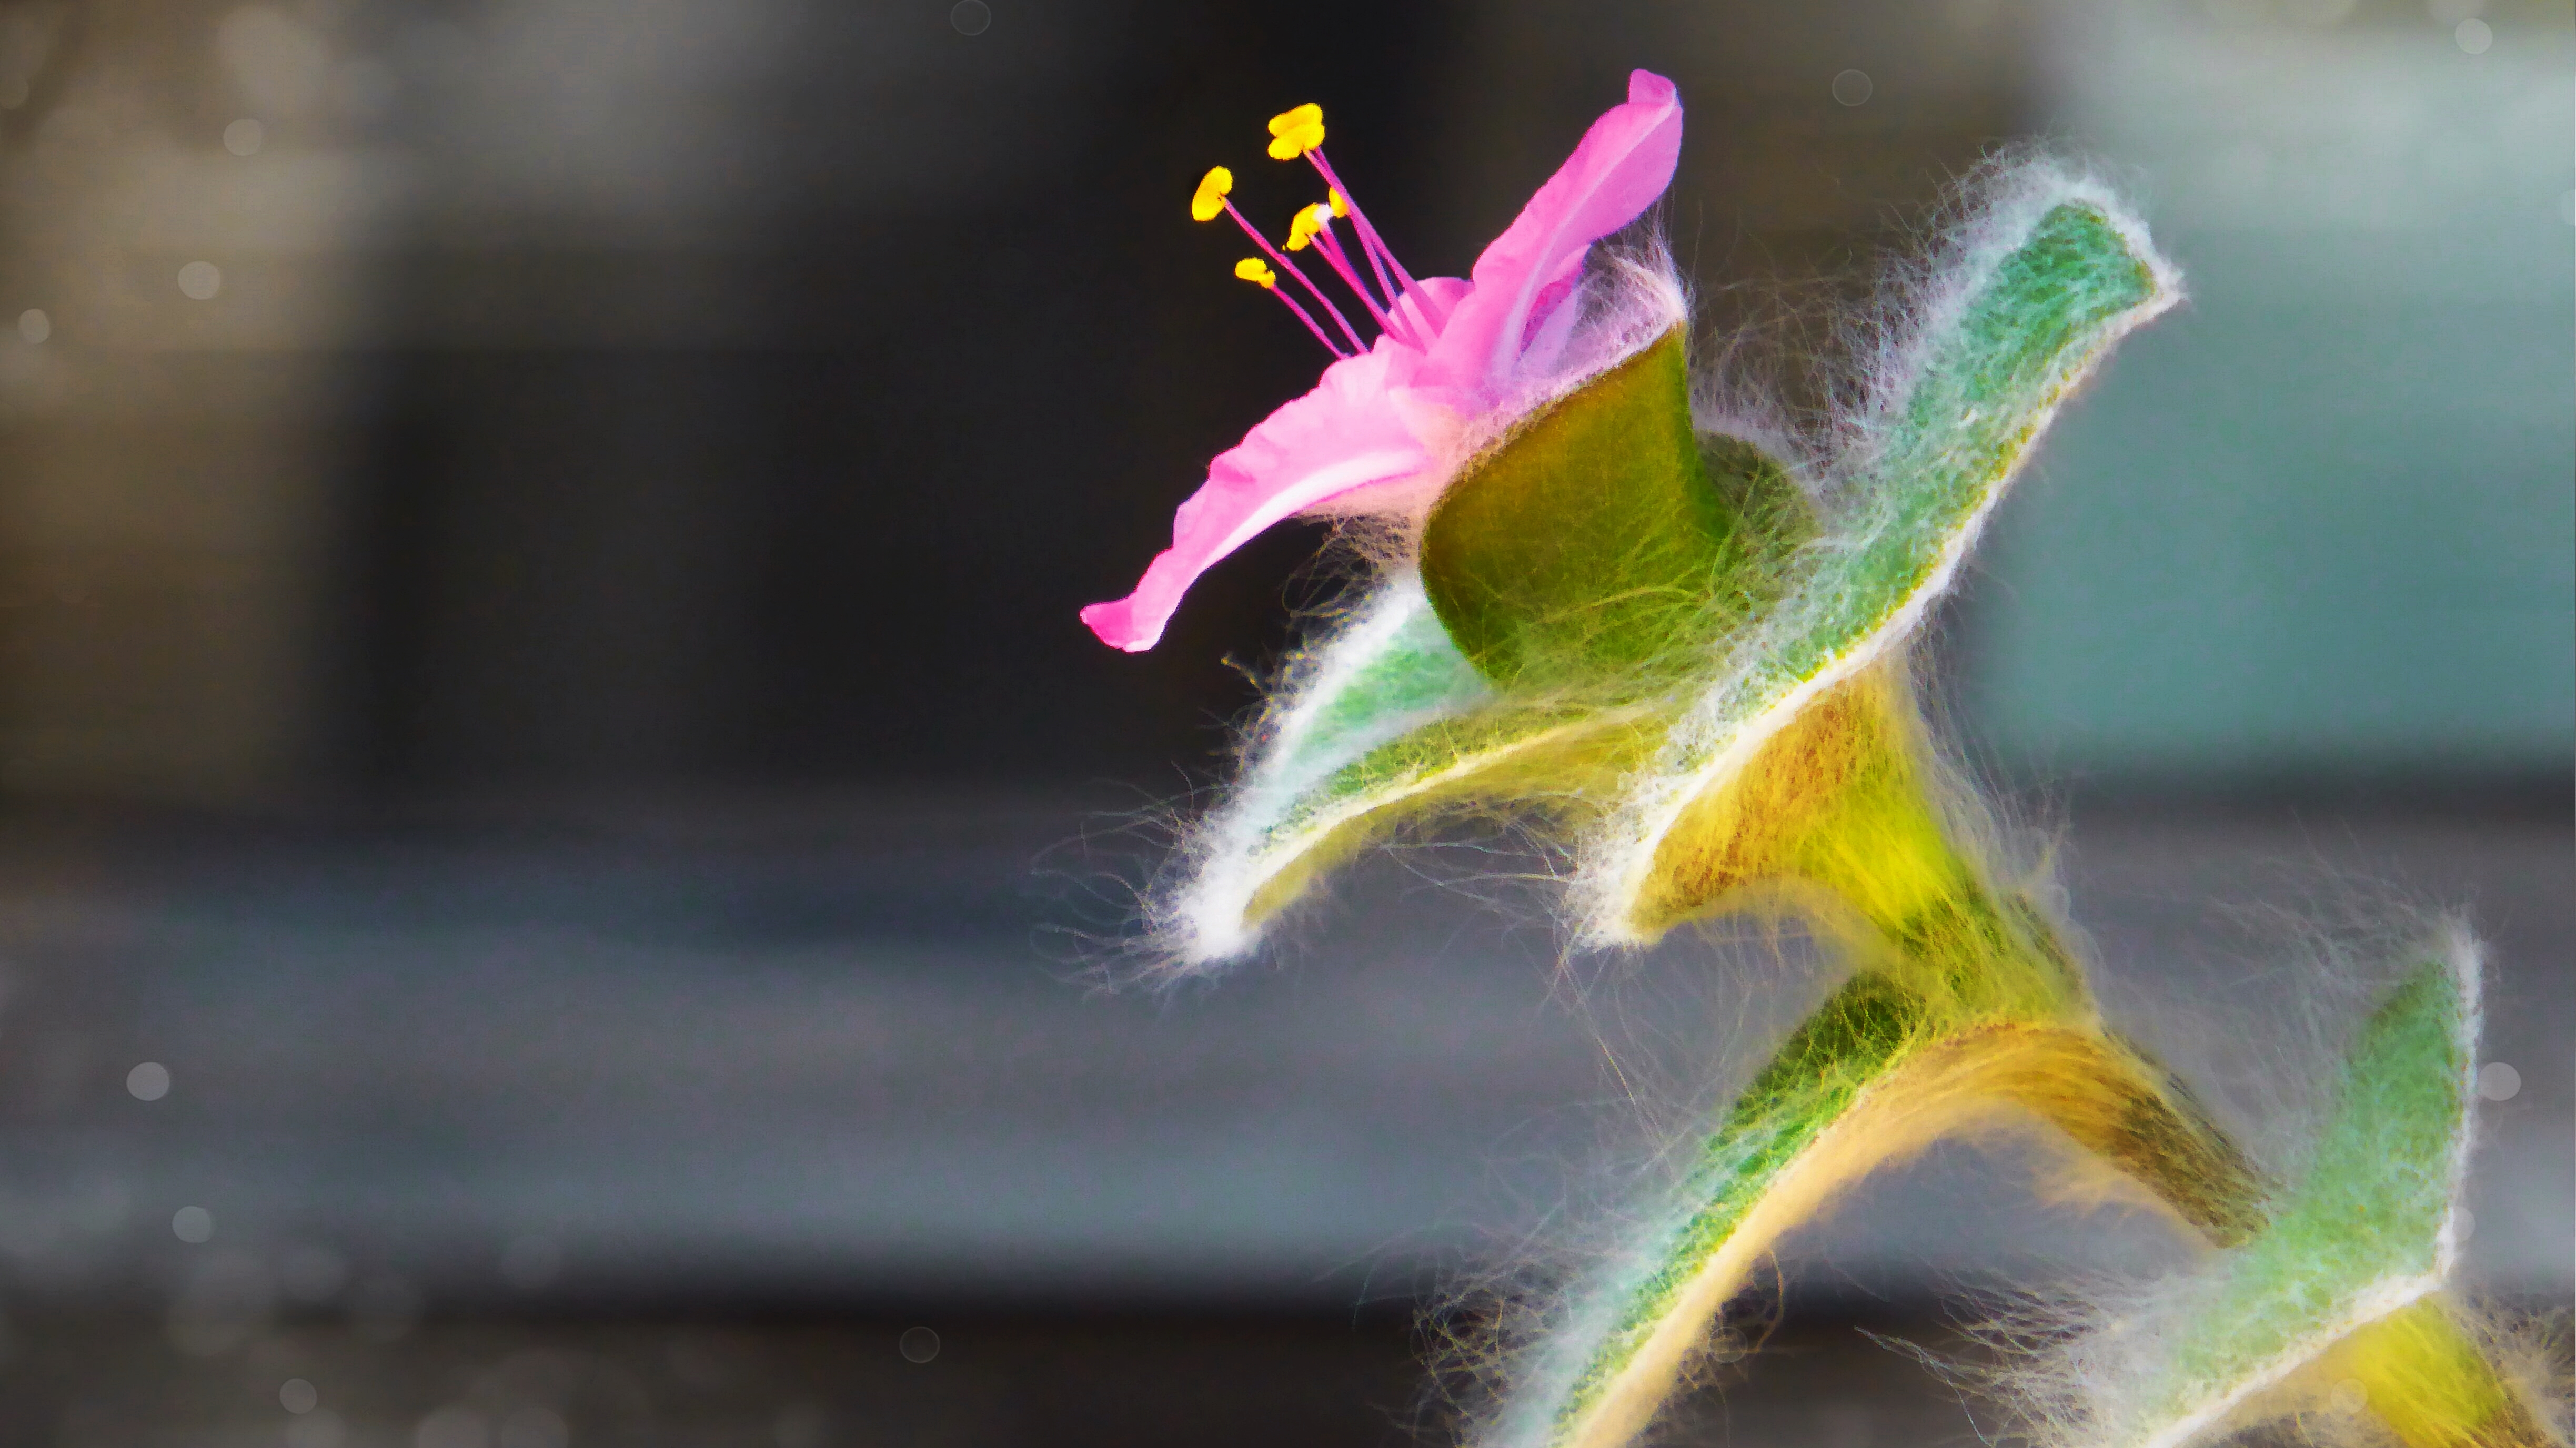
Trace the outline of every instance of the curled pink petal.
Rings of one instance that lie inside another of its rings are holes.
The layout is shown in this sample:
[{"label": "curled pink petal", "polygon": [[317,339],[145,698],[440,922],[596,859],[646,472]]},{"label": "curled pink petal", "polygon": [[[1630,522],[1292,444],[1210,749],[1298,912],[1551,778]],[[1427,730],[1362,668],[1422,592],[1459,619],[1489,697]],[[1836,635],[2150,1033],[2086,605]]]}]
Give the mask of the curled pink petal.
[{"label": "curled pink petal", "polygon": [[1633,222],[1665,191],[1677,165],[1683,114],[1671,81],[1640,69],[1631,75],[1629,100],[1597,119],[1566,163],[1539,189],[1508,229],[1482,252],[1472,272],[1472,292],[1455,308],[1431,350],[1426,380],[1487,391],[1509,376],[1521,346],[1545,319],[1543,306],[1563,301],[1591,243]]},{"label": "curled pink petal", "polygon": [[1210,566],[1280,520],[1321,507],[1357,490],[1410,478],[1431,461],[1391,404],[1387,375],[1397,349],[1382,341],[1377,351],[1330,365],[1315,390],[1281,407],[1211,466],[1207,482],[1176,511],[1173,544],[1154,559],[1129,597],[1084,608],[1080,616],[1104,642],[1132,652],[1152,648],[1187,587]]}]

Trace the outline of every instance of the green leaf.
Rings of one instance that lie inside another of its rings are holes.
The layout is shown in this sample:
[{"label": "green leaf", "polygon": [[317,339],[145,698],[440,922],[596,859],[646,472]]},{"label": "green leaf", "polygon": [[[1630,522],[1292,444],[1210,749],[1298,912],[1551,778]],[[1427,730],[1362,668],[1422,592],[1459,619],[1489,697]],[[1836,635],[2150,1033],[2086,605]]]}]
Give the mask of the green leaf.
[{"label": "green leaf", "polygon": [[1518,688],[1597,688],[1704,668],[1712,642],[1742,621],[1771,592],[1780,533],[1804,522],[1804,505],[1782,468],[1749,444],[1726,438],[1705,454],[1691,417],[1685,336],[1678,330],[1547,407],[1465,468],[1430,514],[1420,549],[1423,582],[1442,621],[1467,658],[1498,684]]},{"label": "green leaf", "polygon": [[1663,720],[1642,712],[1556,698],[1505,698],[1453,646],[1420,588],[1407,578],[1388,583],[1347,625],[1292,663],[1281,699],[1255,731],[1240,784],[1198,835],[1192,876],[1169,904],[1167,930],[1179,955],[1196,964],[1232,957],[1249,948],[1263,924],[1297,898],[1323,872],[1403,825],[1444,810],[1505,799],[1566,802],[1605,794],[1618,769],[1631,766],[1660,741]]},{"label": "green leaf", "polygon": [[2062,401],[2119,338],[2178,299],[2159,260],[2080,183],[2057,181],[2061,201],[2030,210],[2028,222],[1964,271],[1955,302],[1935,308],[1933,322],[1913,347],[1898,400],[1871,423],[1862,445],[1869,462],[1852,502],[1825,542],[1800,552],[1783,595],[1690,706],[1667,754],[1642,771],[1587,863],[1586,933],[1599,944],[1650,942],[1677,921],[1658,907],[1657,876],[1676,865],[1663,848],[1697,802],[1720,793],[1785,723],[1839,682],[1899,647],[1952,580],[1981,523]]},{"label": "green leaf", "polygon": [[1246,780],[1254,787],[1298,789],[1328,776],[1377,746],[1423,724],[1483,704],[1492,694],[1484,679],[1459,652],[1418,588],[1397,580],[1364,606],[1350,625],[1290,664],[1281,706],[1261,731],[1266,737]]},{"label": "green leaf", "polygon": [[[2332,1115],[2302,1182],[2276,1209],[2267,1230],[2170,1296],[2164,1312],[2137,1326],[2106,1331],[2091,1350],[2128,1370],[2115,1399],[2097,1406],[2095,1438],[2116,1448],[2185,1444],[2230,1419],[2240,1407],[2360,1330],[2434,1292],[2449,1272],[2454,1251],[2448,1229],[2465,1166],[2475,1022],[2475,955],[2465,940],[2452,940],[2414,970],[2361,1031],[2340,1074]],[[2392,1364],[2401,1379],[2421,1379],[2425,1365]]]}]

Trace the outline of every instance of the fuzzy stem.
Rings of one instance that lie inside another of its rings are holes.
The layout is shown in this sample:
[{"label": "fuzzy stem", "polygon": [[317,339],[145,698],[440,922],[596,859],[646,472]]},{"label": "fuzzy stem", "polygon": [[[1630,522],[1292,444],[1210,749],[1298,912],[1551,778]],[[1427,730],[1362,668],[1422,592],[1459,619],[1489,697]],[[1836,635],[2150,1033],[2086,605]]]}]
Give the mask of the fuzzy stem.
[{"label": "fuzzy stem", "polygon": [[1570,1448],[1616,1448],[1643,1430],[1682,1380],[1714,1321],[1745,1287],[1783,1234],[1811,1220],[1860,1178],[1949,1136],[2038,1118],[2151,1189],[2177,1216],[2215,1236],[2240,1237],[2248,1228],[2241,1205],[2211,1196],[2210,1183],[2250,1179],[2230,1147],[2195,1111],[2177,1107],[2135,1054],[2085,1029],[2005,1020],[1944,1030],[1922,997],[1874,972],[1856,977],[1794,1035],[1738,1102],[1704,1148],[1685,1197],[1700,1204],[1643,1253],[1633,1275],[1579,1331],[1581,1353],[1561,1350],[1504,1439]]},{"label": "fuzzy stem", "polygon": [[1815,1217],[1849,1184],[1950,1134],[2036,1118],[2144,1189],[2179,1219],[2219,1244],[2241,1243],[2261,1227],[2262,1178],[2168,1073],[2103,1029],[2079,971],[2038,908],[1995,887],[1959,846],[1928,792],[1913,708],[1893,670],[1873,669],[1811,709],[1695,821],[1657,905],[1674,918],[1753,905],[1797,910],[1860,965],[1860,972],[1788,1040],[1708,1140],[1685,1190],[1686,1213],[1640,1253],[1627,1279],[1570,1330],[1507,1437],[1571,1448],[1614,1448],[1644,1429],[1685,1374],[1708,1329],[1783,1233]]},{"label": "fuzzy stem", "polygon": [[2089,1021],[2097,1015],[2080,972],[2042,912],[1995,886],[1936,802],[1928,745],[1899,665],[1885,661],[1844,681],[1779,731],[1732,781],[1700,798],[1667,835],[1640,905],[1665,924],[1748,908],[1794,908],[1867,964],[1920,993],[1949,1017]]}]

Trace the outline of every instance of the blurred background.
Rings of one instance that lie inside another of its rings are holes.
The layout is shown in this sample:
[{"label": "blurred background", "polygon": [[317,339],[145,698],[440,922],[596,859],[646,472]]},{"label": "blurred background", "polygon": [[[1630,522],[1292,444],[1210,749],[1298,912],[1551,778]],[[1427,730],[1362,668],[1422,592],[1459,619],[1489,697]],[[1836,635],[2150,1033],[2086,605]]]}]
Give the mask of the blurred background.
[{"label": "blurred background", "polygon": [[[1102,993],[1166,807],[1202,798],[1295,606],[1330,597],[1313,527],[1281,528],[1209,576],[1150,655],[1099,647],[1073,611],[1126,591],[1210,457],[1313,375],[1312,343],[1228,274],[1237,249],[1181,205],[1207,164],[1232,164],[1256,218],[1312,199],[1255,150],[1273,111],[1320,101],[1342,172],[1416,271],[1460,273],[1640,65],[1679,81],[1691,128],[1665,220],[1715,329],[1748,328],[1753,352],[1813,339],[1983,154],[2034,137],[2101,161],[2189,274],[2194,304],[2132,340],[2055,430],[1941,625],[1944,710],[1976,767],[2063,833],[2068,880],[2117,1004],[2230,1104],[2261,1101],[2300,972],[2257,901],[2330,913],[2369,890],[2469,910],[2498,955],[2471,1278],[2509,1305],[2564,1307],[2576,1249],[2576,9],[2562,0],[1844,0],[1795,6],[1531,0],[1273,8],[1132,0],[6,0],[0,39],[0,1444],[721,1444],[1441,1441],[1419,1310],[1523,1263],[1676,1119],[1627,1098],[1637,1062],[1662,1062],[1677,1110],[1823,987],[1806,974],[1711,971],[1708,942],[1561,967],[1541,896],[1423,881],[1511,873],[1486,855],[1373,861],[1277,960],[1169,998]],[[1941,1154],[1872,1187],[1788,1261],[1783,1354],[1701,1407],[1692,1434],[1744,1442],[1973,1441],[1952,1390],[1850,1328],[1937,1339],[1964,1283],[2170,1251],[2146,1225],[2035,1207],[1977,1156]]]}]

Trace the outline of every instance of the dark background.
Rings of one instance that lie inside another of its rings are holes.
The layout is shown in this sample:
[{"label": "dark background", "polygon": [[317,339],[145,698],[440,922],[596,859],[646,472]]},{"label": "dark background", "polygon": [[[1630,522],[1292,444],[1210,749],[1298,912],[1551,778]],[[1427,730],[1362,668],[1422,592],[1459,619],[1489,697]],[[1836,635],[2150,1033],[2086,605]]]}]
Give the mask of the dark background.
[{"label": "dark background", "polygon": [[[2031,138],[2101,158],[2192,276],[2195,304],[2133,341],[2054,433],[1933,640],[1945,718],[1971,765],[2058,832],[2111,1001],[2249,1122],[2310,1062],[2280,1034],[2311,958],[2257,903],[2321,918],[2375,896],[2470,908],[2497,955],[2492,1057],[2519,1067],[2479,1159],[2475,1285],[2546,1309],[2576,1274],[2569,734],[2576,715],[2576,186],[2567,8],[2509,3],[1349,4],[1003,3],[979,31],[939,3],[609,0],[103,0],[0,8],[0,1440],[415,1443],[1270,1442],[1446,1436],[1415,1314],[1532,1260],[1618,1200],[1617,1177],[1822,985],[1706,940],[1615,961],[1561,959],[1528,859],[1452,849],[1370,862],[1273,958],[1202,990],[1107,993],[1169,805],[1202,799],[1297,610],[1332,596],[1315,524],[1281,527],[1206,577],[1151,654],[1101,648],[1073,614],[1130,587],[1209,458],[1315,374],[1312,341],[1229,273],[1241,239],[1186,219],[1198,174],[1228,163],[1250,215],[1277,221],[1312,195],[1258,150],[1269,114],[1320,101],[1336,164],[1416,273],[1460,273],[1641,64],[1681,83],[1690,129],[1665,221],[1712,338],[1806,405],[1811,355],[1981,156]],[[1979,1275],[2146,1262],[2173,1249],[2142,1224],[2039,1208],[1964,1152],[1876,1184],[1791,1264],[1781,1351],[1698,1408],[1708,1441],[1936,1442],[1971,1431],[1947,1389],[1848,1329],[1937,1339]],[[915,1365],[896,1334],[927,1324],[944,1346]]]}]

